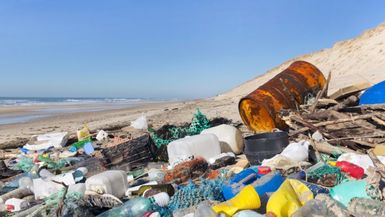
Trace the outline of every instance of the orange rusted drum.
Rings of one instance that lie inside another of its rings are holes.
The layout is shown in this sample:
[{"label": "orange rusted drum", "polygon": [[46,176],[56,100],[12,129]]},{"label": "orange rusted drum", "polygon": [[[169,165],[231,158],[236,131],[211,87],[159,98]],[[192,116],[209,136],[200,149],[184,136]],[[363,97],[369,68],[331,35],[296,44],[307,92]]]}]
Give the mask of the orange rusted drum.
[{"label": "orange rusted drum", "polygon": [[240,100],[239,105],[239,113],[244,123],[254,132],[271,132],[275,127],[283,130],[287,128],[285,124],[280,118],[278,114],[282,109],[294,109],[301,104],[303,104],[308,97],[314,96],[324,87],[326,80],[321,71],[313,65],[304,61],[297,61],[293,63],[286,69],[248,95]]}]

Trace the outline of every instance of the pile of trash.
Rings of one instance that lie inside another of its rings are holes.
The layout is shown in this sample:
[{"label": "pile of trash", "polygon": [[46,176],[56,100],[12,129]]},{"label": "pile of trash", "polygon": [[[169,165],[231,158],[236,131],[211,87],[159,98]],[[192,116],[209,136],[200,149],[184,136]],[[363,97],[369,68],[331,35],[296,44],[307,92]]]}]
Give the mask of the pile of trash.
[{"label": "pile of trash", "polygon": [[208,119],[199,109],[189,123],[177,126],[167,124],[159,129],[148,128],[147,118],[143,115],[133,122],[131,126],[142,131],[142,136],[134,138],[116,130],[91,131],[85,124],[75,133],[60,132],[33,136],[24,146],[14,150],[3,150],[0,154],[0,216],[38,217],[43,216],[158,217],[204,217],[233,216],[237,217],[336,216],[385,216],[385,82],[372,86],[367,84],[355,85],[338,91],[330,96],[326,95],[331,76],[326,79],[316,67],[306,62],[298,61],[239,102],[239,111],[247,130],[225,118]]}]

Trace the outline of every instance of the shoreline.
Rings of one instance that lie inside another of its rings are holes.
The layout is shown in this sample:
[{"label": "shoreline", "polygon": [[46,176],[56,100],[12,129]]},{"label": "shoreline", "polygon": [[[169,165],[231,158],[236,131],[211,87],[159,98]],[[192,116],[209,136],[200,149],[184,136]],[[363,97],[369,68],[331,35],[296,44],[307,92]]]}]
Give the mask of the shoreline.
[{"label": "shoreline", "polygon": [[[33,135],[42,134],[52,132],[60,132],[65,131],[75,135],[77,129],[81,127],[86,123],[91,130],[98,130],[116,125],[126,125],[129,132],[135,133],[135,129],[129,127],[131,122],[140,116],[142,113],[146,115],[150,126],[158,128],[165,124],[179,124],[190,121],[198,107],[208,118],[221,117],[226,117],[235,121],[241,120],[237,112],[237,103],[232,100],[220,101],[209,99],[202,100],[150,103],[137,105],[127,108],[114,109],[98,111],[71,113],[58,114],[24,123],[0,125],[0,144],[22,139],[28,139]],[[16,110],[22,111],[22,108]]]}]

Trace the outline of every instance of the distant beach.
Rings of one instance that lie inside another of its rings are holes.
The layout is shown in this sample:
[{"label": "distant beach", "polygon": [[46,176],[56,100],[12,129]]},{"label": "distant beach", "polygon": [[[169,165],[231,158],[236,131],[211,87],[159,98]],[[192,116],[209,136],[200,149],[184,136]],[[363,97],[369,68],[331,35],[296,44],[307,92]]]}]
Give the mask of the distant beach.
[{"label": "distant beach", "polygon": [[35,98],[11,97],[0,97],[0,125],[9,124],[25,123],[34,120],[62,114],[85,112],[92,112],[127,108],[144,104],[161,102],[163,100],[154,100],[134,98],[45,98],[33,97]]}]

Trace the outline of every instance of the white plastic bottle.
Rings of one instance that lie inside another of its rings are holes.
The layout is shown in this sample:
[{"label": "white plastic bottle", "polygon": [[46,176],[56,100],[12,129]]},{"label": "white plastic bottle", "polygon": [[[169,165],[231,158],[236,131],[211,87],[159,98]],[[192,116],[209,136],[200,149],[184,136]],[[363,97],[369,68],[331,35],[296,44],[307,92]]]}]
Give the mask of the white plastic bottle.
[{"label": "white plastic bottle", "polygon": [[176,140],[168,144],[167,148],[169,159],[170,165],[174,165],[178,162],[186,159],[192,156],[197,157],[199,156],[202,157],[208,161],[209,159],[214,157],[220,154],[221,152],[219,141],[216,135],[212,134],[200,134],[202,135],[197,135]]},{"label": "white plastic bottle", "polygon": [[126,191],[128,187],[127,176],[125,171],[119,170],[108,170],[110,171],[105,171],[99,174],[89,177],[86,181],[86,190],[89,191],[95,192],[99,194],[110,194],[120,198],[124,196]]},{"label": "white plastic bottle", "polygon": [[244,146],[244,142],[241,131],[235,127],[230,125],[223,124],[218,126],[207,129],[202,131],[201,134],[213,134],[217,136],[220,142],[221,149],[222,153],[228,152],[232,152],[236,154],[240,154],[243,150]]}]

